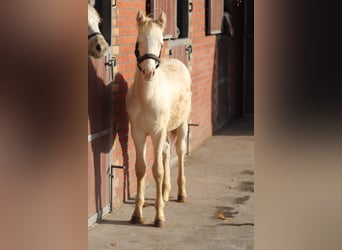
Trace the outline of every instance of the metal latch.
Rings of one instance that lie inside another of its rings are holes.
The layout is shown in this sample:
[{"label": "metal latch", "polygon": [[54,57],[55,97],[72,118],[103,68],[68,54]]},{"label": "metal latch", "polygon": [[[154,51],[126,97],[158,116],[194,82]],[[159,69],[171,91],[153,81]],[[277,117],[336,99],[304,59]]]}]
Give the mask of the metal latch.
[{"label": "metal latch", "polygon": [[186,155],[189,155],[190,141],[190,127],[193,126],[197,126],[198,128],[199,124],[192,123],[188,123],[188,127],[186,141]]},{"label": "metal latch", "polygon": [[114,80],[114,67],[116,66],[117,62],[116,57],[114,56],[112,56],[112,58],[106,61],[105,64],[106,68],[109,67],[110,67],[111,75],[111,80]]},{"label": "metal latch", "polygon": [[188,54],[188,58],[189,62],[191,59],[192,49],[192,45],[188,45],[188,47],[187,45],[185,49],[188,53],[186,54]]}]

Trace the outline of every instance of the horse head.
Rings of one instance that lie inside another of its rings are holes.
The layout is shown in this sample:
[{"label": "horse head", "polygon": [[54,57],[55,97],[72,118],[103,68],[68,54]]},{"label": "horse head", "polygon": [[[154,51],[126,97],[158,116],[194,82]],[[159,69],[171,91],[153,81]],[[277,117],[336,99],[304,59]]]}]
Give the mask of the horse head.
[{"label": "horse head", "polygon": [[95,58],[100,58],[104,56],[108,49],[108,44],[105,39],[101,33],[99,29],[99,24],[101,21],[101,19],[98,13],[93,6],[93,5],[89,4],[89,0],[88,2],[88,54],[89,56],[93,56]]},{"label": "horse head", "polygon": [[136,45],[135,53],[137,60],[137,64],[138,68],[143,75],[144,79],[148,81],[152,80],[159,65],[160,61],[161,50],[163,43],[163,32],[165,27],[166,21],[166,16],[163,11],[158,18],[154,19],[146,16],[140,11],[139,11],[136,18],[138,30],[138,35]]}]

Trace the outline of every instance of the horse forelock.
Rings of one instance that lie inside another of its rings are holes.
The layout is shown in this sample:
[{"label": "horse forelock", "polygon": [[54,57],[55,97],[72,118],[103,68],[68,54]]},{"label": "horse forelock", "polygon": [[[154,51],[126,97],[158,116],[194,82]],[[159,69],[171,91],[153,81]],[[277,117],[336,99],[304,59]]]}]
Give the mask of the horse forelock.
[{"label": "horse forelock", "polygon": [[139,31],[144,32],[150,32],[153,28],[158,27],[156,21],[157,20],[149,16],[145,16],[145,18],[144,22],[140,23],[136,26],[138,26]]}]

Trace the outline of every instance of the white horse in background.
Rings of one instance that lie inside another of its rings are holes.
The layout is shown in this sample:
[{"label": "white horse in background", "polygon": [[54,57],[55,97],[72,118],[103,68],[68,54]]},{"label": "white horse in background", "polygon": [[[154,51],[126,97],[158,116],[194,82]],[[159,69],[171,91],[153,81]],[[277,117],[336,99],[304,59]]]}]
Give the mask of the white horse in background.
[{"label": "white horse in background", "polygon": [[156,213],[154,225],[158,227],[165,227],[164,207],[169,198],[171,186],[170,179],[170,146],[168,140],[171,131],[177,136],[175,144],[178,158],[178,176],[177,180],[178,188],[178,202],[184,202],[186,196],[184,166],[184,159],[186,147],[185,140],[187,132],[187,124],[191,109],[191,78],[190,73],[186,66],[180,61],[176,59],[169,59],[161,62],[160,57],[163,41],[163,32],[166,22],[166,17],[164,12],[156,19],[148,18],[140,10],[136,17],[138,32],[135,54],[137,58],[137,69],[134,82],[129,90],[126,100],[128,114],[131,124],[131,131],[135,146],[136,152],[136,163],[135,167],[137,179],[137,194],[135,202],[135,209],[131,219],[131,223],[140,224],[144,223],[142,212],[144,201],[146,163],[145,159],[146,137],[151,135],[154,151],[154,162],[152,168],[153,174],[156,184]]},{"label": "white horse in background", "polygon": [[98,13],[93,6],[94,6],[95,1],[88,1],[88,54],[89,56],[93,56],[95,58],[100,58],[104,56],[108,49],[108,44],[105,39],[101,33],[99,29],[99,24],[101,21],[101,19]]}]

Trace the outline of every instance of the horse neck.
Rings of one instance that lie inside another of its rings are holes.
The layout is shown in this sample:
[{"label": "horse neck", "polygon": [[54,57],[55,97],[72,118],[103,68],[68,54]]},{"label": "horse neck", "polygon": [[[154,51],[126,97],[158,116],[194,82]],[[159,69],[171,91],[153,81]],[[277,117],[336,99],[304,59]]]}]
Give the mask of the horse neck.
[{"label": "horse neck", "polygon": [[139,73],[141,72],[137,70],[136,77],[135,76],[136,82],[137,94],[139,95],[139,99],[143,102],[148,102],[155,97],[156,89],[158,86],[157,82],[159,77],[158,70],[156,70],[155,74],[152,80],[150,81],[145,81],[142,73]]}]

